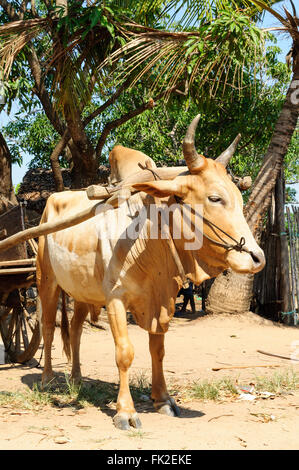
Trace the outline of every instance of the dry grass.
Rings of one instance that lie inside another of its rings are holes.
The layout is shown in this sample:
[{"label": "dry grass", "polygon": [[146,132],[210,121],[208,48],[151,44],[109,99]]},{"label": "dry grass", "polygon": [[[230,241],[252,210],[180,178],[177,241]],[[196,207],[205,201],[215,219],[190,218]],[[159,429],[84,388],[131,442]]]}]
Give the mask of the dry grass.
[{"label": "dry grass", "polygon": [[[54,382],[48,387],[43,390],[39,384],[35,383],[31,390],[11,392],[0,391],[0,406],[18,409],[33,410],[37,411],[47,406],[58,407],[72,407],[78,409],[89,406],[100,407],[116,404],[118,389],[118,384],[100,382],[86,383],[76,386],[69,381],[69,377],[65,374],[65,381],[58,384]],[[185,387],[173,384],[170,390],[170,394],[177,397],[179,401],[186,402],[194,400],[215,400],[236,398],[238,394],[238,384],[232,379],[228,377],[217,381],[197,381]],[[280,372],[276,372],[270,376],[256,376],[250,381],[254,383],[256,392],[267,391],[278,395],[284,392],[291,392],[299,388],[299,373],[291,369]],[[151,383],[148,376],[144,372],[134,375],[130,382],[130,387],[133,399],[137,403],[144,400],[145,396],[150,398]]]},{"label": "dry grass", "polygon": [[[238,383],[229,377],[226,377],[220,380],[216,381],[203,380],[205,381],[196,381],[187,387],[179,387],[176,389],[174,385],[173,388],[172,393],[176,395],[183,401],[198,400],[220,400],[226,398],[235,397],[239,394],[238,387]],[[299,373],[291,369],[284,370],[286,371],[276,372],[270,376],[256,376],[249,381],[249,382],[254,384],[255,390],[257,392],[265,391],[279,395],[284,392],[290,392],[299,388]]]}]

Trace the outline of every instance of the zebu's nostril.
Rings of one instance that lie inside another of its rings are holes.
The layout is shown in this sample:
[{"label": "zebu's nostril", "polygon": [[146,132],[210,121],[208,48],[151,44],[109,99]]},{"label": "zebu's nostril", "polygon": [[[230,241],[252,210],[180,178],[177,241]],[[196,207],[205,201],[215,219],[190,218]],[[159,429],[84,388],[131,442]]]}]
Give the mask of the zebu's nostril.
[{"label": "zebu's nostril", "polygon": [[255,268],[259,268],[259,270],[263,269],[263,268],[265,264],[265,257],[263,252],[262,251],[256,252],[251,251],[250,254],[254,263],[255,267]]}]

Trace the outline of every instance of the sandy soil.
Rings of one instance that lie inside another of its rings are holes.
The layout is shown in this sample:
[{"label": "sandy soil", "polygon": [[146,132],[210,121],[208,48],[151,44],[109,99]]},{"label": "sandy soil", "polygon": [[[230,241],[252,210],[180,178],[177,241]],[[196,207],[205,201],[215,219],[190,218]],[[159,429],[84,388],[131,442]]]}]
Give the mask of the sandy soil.
[{"label": "sandy soil", "polygon": [[[299,410],[299,390],[277,396],[273,399],[258,399],[251,402],[229,397],[219,401],[203,400],[180,402],[181,418],[172,418],[155,413],[150,402],[138,403],[136,407],[143,424],[142,431],[119,431],[114,426],[112,420],[115,410],[110,407],[97,408],[91,405],[81,409],[47,406],[39,410],[13,409],[8,406],[0,406],[0,449],[298,449]],[[270,376],[278,372],[283,373],[287,370],[299,371],[299,363],[258,353],[258,349],[286,356],[299,357],[299,329],[275,324],[249,313],[242,316],[210,316],[188,315],[184,318],[174,319],[166,338],[165,373],[168,385],[177,384],[186,385],[194,381],[206,379],[216,381],[223,377],[229,377],[245,385],[255,381],[256,376]],[[82,373],[85,382],[118,383],[118,377],[114,359],[114,348],[112,336],[109,330],[96,329],[87,324],[82,335],[81,350]],[[8,364],[0,366],[0,390],[13,392],[29,390],[41,378],[41,370],[34,367],[36,360],[26,366]],[[151,373],[148,348],[147,333],[134,324],[129,324],[129,334],[135,348],[135,357],[130,375],[139,374],[150,377]],[[69,368],[63,355],[60,334],[57,327],[53,349],[53,365],[58,375],[63,375]],[[213,371],[212,367],[245,366],[251,365],[251,368]],[[279,368],[257,368],[258,365],[279,365]],[[36,359],[40,358],[41,350],[36,353]]]}]

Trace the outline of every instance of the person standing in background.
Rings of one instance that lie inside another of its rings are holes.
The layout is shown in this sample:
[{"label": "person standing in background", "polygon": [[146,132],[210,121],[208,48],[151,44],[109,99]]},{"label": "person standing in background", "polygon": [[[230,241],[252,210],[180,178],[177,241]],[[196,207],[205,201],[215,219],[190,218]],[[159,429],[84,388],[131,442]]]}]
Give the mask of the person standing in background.
[{"label": "person standing in background", "polygon": [[194,314],[196,313],[194,297],[193,288],[193,284],[194,283],[190,282],[188,287],[180,289],[178,296],[183,295],[184,297],[183,305],[180,311],[174,316],[181,316],[181,315],[186,313],[186,308],[189,302],[190,302],[191,307],[193,315]]}]

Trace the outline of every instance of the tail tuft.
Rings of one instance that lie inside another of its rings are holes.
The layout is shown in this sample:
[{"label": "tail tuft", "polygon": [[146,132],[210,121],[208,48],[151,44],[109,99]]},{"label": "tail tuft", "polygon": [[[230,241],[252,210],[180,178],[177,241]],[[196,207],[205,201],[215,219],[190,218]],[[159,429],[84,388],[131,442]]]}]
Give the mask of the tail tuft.
[{"label": "tail tuft", "polygon": [[69,362],[71,361],[71,357],[70,338],[69,327],[69,323],[67,315],[66,304],[65,293],[62,289],[62,306],[61,327],[61,335],[63,343],[63,350],[66,355]]}]

